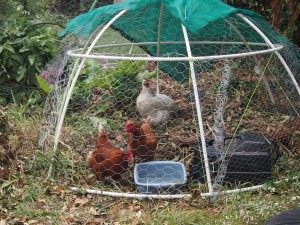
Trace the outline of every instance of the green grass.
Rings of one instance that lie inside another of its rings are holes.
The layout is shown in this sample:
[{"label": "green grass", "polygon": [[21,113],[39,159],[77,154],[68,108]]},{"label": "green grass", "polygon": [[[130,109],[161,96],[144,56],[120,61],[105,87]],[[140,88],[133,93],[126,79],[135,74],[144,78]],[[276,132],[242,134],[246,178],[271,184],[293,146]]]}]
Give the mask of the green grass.
[{"label": "green grass", "polygon": [[[68,141],[65,146],[60,144],[56,155],[52,161],[52,151],[48,152],[37,146],[40,112],[37,107],[34,112],[30,113],[27,107],[12,104],[2,109],[9,121],[9,137],[12,150],[16,153],[16,158],[11,165],[2,164],[1,169],[9,170],[9,177],[0,177],[0,218],[10,224],[30,223],[35,224],[90,224],[94,223],[119,224],[219,224],[263,224],[272,217],[284,211],[295,208],[300,206],[300,178],[299,158],[292,158],[285,155],[279,160],[278,165],[275,169],[278,179],[283,179],[281,183],[268,182],[263,189],[230,195],[221,195],[213,202],[198,195],[188,200],[142,200],[108,197],[107,196],[73,193],[69,188],[73,186],[91,187],[83,180],[90,172],[85,162],[86,149],[93,149],[95,138],[94,133],[96,129],[91,122],[85,119],[80,120],[67,118],[65,129],[63,133]],[[47,173],[51,164],[53,165],[51,179],[46,179]],[[105,188],[104,184],[94,183],[92,187]],[[71,124],[76,121],[79,123],[74,126],[81,129],[71,129]],[[117,187],[122,191],[132,191],[121,187]],[[79,139],[80,135],[86,138]],[[289,178],[287,181],[282,178]]]}]

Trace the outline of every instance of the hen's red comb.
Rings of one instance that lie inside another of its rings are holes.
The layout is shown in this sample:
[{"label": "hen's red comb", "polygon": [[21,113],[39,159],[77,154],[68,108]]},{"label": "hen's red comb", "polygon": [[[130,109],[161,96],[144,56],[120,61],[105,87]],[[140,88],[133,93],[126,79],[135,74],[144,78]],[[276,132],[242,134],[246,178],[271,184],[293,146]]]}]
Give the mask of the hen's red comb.
[{"label": "hen's red comb", "polygon": [[126,120],[126,126],[127,126],[132,123],[131,122],[130,120]]},{"label": "hen's red comb", "polygon": [[143,86],[148,87],[150,86],[150,83],[146,80],[143,81]]}]

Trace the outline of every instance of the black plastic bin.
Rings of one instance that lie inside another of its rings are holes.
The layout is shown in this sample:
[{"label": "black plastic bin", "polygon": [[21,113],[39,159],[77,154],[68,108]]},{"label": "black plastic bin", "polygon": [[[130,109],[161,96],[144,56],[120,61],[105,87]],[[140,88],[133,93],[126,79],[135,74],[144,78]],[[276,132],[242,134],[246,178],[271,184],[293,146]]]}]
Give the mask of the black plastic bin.
[{"label": "black plastic bin", "polygon": [[[228,151],[225,158],[228,162],[227,168],[224,181],[235,184],[242,183],[260,184],[265,182],[267,178],[271,177],[272,173],[273,159],[271,152],[271,145],[262,134],[256,133],[244,133],[234,138],[230,137],[224,140],[224,149]],[[202,149],[198,146],[195,150],[189,176],[193,179],[203,182],[205,181],[205,177],[204,162],[202,154]],[[206,143],[207,148],[207,152],[211,173],[212,178],[216,177],[221,163],[222,163],[221,154],[220,152],[214,149],[214,140],[211,140]]]}]

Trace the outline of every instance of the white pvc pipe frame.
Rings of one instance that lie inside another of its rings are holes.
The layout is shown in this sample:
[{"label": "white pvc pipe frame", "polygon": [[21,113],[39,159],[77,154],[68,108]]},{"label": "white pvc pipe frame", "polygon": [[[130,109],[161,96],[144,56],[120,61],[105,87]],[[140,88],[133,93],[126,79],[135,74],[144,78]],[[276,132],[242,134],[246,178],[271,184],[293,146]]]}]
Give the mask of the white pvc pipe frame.
[{"label": "white pvc pipe frame", "polygon": [[[199,93],[198,91],[196,78],[193,60],[189,60],[190,67],[190,71],[193,87],[197,114],[200,132],[201,143],[202,147],[202,152],[203,152],[205,168],[207,181],[209,193],[213,194],[213,189],[212,185],[208,156],[206,146],[205,138],[205,134],[203,124],[201,109],[201,104],[199,98]],[[192,54],[190,46],[190,44],[186,28],[182,23],[182,28],[184,37],[186,44],[187,53],[190,58],[192,58]]]},{"label": "white pvc pipe frame", "polygon": [[[272,49],[276,48],[275,47],[274,44],[270,41],[260,29],[247,18],[243,15],[238,13],[237,15],[252,27],[265,41],[270,47]],[[278,58],[284,67],[291,79],[300,97],[300,89],[299,85],[296,80],[293,74],[285,61],[279,52],[275,51],[275,53]]]},{"label": "white pvc pipe frame", "polygon": [[[76,53],[73,52],[77,50],[71,50],[67,53],[69,56],[92,59],[99,59],[120,60],[125,60],[146,61],[199,61],[212,60],[221,59],[225,59],[232,58],[243,57],[262,54],[275,52],[280,50],[284,47],[281,45],[275,45],[274,48],[270,49],[255,51],[236,54],[219,55],[215,56],[204,56],[176,57],[144,57],[130,56],[132,57],[126,56],[115,56],[101,55],[99,54],[95,55],[91,55]],[[215,42],[215,44],[227,44],[227,42]],[[123,44],[125,45],[110,45],[111,47],[118,46],[124,46],[128,44]],[[143,45],[148,43],[141,43],[135,44],[138,45]],[[238,44],[241,42],[233,42],[230,44]],[[177,44],[180,42],[173,42],[173,44]],[[165,44],[162,41],[161,44]],[[109,47],[108,45],[104,47]],[[134,44],[130,44],[130,45],[134,45]],[[202,43],[205,44],[205,42]],[[210,44],[214,42],[209,43]]]},{"label": "white pvc pipe frame", "polygon": [[[193,57],[191,54],[190,45],[185,27],[182,24],[183,33],[184,33],[186,48],[187,46],[188,57],[131,57],[96,55],[92,55],[90,54],[97,42],[106,30],[120,17],[127,12],[127,10],[123,10],[116,15],[110,22],[106,24],[96,37],[88,49],[85,54],[80,54],[69,51],[67,55],[75,57],[83,58],[72,81],[64,102],[62,104],[62,110],[58,120],[54,140],[54,151],[56,151],[58,144],[64,118],[66,113],[67,107],[77,80],[84,65],[87,58],[95,59],[99,58],[106,59],[129,60],[144,61],[144,60],[159,61],[189,61],[191,68],[191,73],[195,95],[195,99],[197,100],[198,95],[197,90],[197,85],[195,86],[195,76],[193,64],[193,61],[198,61],[229,58],[244,57],[252,55],[274,52],[277,56],[289,75],[299,95],[300,95],[300,89],[290,69],[282,57],[277,51],[281,50],[284,46],[272,44],[270,40],[249,20],[244,16],[238,13],[237,15],[252,27],[265,41],[270,48],[270,49],[244,53],[224,55],[214,56]],[[205,166],[207,178],[209,193],[202,193],[201,196],[208,197],[215,195],[215,193],[213,193],[211,180],[208,163],[208,159],[206,151],[204,131],[202,122],[200,101],[196,101],[197,110],[202,145],[202,149],[205,161]],[[113,196],[137,198],[157,198],[161,199],[184,198],[190,198],[192,194],[170,195],[154,195],[132,194],[112,192],[106,192],[104,191],[87,189],[86,191],[89,193],[99,194]],[[263,187],[263,184],[251,187],[219,192],[218,194],[233,193],[257,189]],[[241,44],[241,42],[228,42],[230,44]],[[78,188],[72,188],[73,191],[78,191]],[[206,42],[210,44],[215,42]],[[256,44],[260,46],[265,44]],[[226,42],[219,42],[225,44]]]},{"label": "white pvc pipe frame", "polygon": [[[74,187],[70,187],[72,191],[77,192],[83,191],[92,194],[97,194],[114,197],[139,198],[137,199],[178,199],[185,198],[187,199],[192,198],[192,194],[168,194],[170,195],[164,194],[138,194],[126,193],[114,192],[104,191],[93,189],[87,189]],[[214,192],[210,193],[201,193],[200,195],[203,197],[210,197],[216,194],[220,195],[225,194],[231,194],[248,191],[252,190],[256,190],[261,188],[265,185],[261,184],[263,185],[258,185],[244,188],[236,189],[233,190],[221,191],[217,193]],[[274,183],[277,183],[282,181],[278,181]]]},{"label": "white pvc pipe frame", "polygon": [[[87,193],[94,194],[99,194],[107,196],[116,197],[136,198],[141,199],[169,199],[192,198],[192,194],[179,194],[171,195],[151,194],[141,194],[123,193],[111,192],[92,189],[86,189],[82,188],[82,189],[75,187],[71,187],[71,191],[78,192],[83,191]],[[200,193],[201,197],[211,197],[211,196],[216,194],[220,195],[229,194],[233,194],[241,192],[245,192],[248,191],[261,189],[265,185],[263,184],[261,185],[257,185],[249,187],[236,189],[232,190],[221,191],[217,193]],[[278,184],[284,181],[289,181],[290,179],[284,179],[284,180],[273,182],[276,184]],[[296,176],[291,179],[294,180],[298,179],[300,178]]]}]

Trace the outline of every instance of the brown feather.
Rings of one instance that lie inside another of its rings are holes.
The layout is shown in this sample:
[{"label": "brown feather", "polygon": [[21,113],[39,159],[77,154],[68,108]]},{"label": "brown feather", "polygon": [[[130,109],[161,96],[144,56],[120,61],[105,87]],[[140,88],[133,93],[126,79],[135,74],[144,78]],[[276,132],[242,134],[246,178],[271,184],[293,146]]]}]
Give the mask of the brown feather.
[{"label": "brown feather", "polygon": [[99,129],[99,132],[96,144],[96,148],[88,159],[88,163],[90,167],[96,175],[96,178],[101,181],[106,177],[110,176],[114,179],[119,179],[123,173],[127,170],[129,166],[129,162],[133,157],[133,153],[129,150],[124,152],[116,148],[109,139],[106,132],[102,129]]},{"label": "brown feather", "polygon": [[157,140],[156,136],[152,130],[151,125],[151,120],[150,116],[148,116],[145,122],[142,126],[136,123],[129,121],[126,122],[126,131],[128,132],[129,146],[129,150],[131,150],[134,154],[134,156],[136,156],[142,160],[143,162],[150,161],[154,160],[155,152],[155,151],[157,147]]}]

